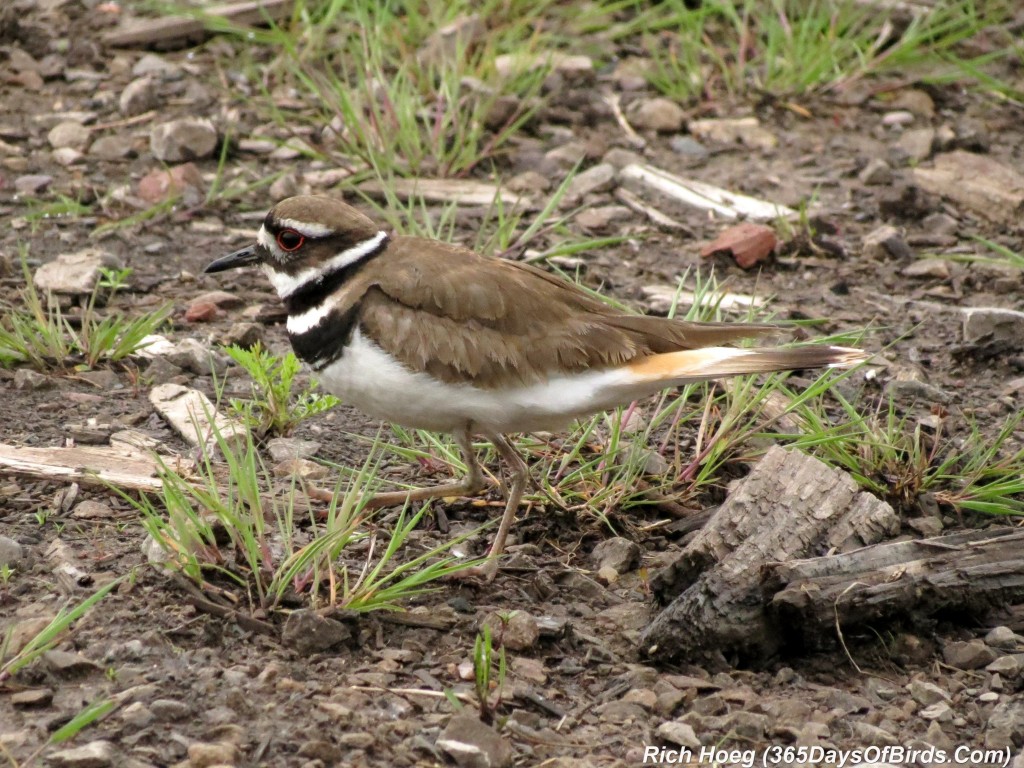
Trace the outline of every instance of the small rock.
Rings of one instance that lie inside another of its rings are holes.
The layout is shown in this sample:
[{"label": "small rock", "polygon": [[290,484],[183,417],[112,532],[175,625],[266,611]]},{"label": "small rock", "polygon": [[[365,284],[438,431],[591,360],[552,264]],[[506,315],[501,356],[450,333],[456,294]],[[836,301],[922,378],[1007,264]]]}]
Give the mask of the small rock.
[{"label": "small rock", "polygon": [[137,78],[150,75],[154,75],[169,80],[180,79],[183,75],[181,67],[165,58],[154,53],[147,53],[140,58],[132,68],[132,75]]},{"label": "small rock", "polygon": [[490,628],[494,646],[502,646],[514,651],[522,651],[533,647],[538,641],[540,632],[537,620],[530,614],[524,611],[517,610],[510,613],[491,613],[484,618],[481,624]]},{"label": "small rock", "polygon": [[83,160],[84,154],[80,151],[70,147],[64,147],[56,149],[52,152],[52,157],[55,163],[62,166],[67,167],[75,164]]},{"label": "small rock", "polygon": [[374,745],[375,739],[371,733],[363,733],[355,732],[353,733],[344,733],[339,737],[339,741],[342,746],[353,749],[368,749]]},{"label": "small rock", "polygon": [[536,171],[526,171],[515,176],[508,180],[505,186],[509,191],[517,193],[528,193],[532,192],[537,193],[544,192],[550,189],[552,185],[550,178]]},{"label": "small rock", "polygon": [[861,742],[878,746],[895,746],[898,742],[898,738],[888,731],[882,728],[859,720],[856,720],[851,723],[851,729],[854,736]]},{"label": "small rock", "polygon": [[22,390],[40,390],[53,387],[55,383],[50,377],[35,371],[23,368],[20,368],[15,371],[13,382],[15,389]]},{"label": "small rock", "polygon": [[155,126],[150,133],[151,150],[156,158],[162,161],[175,163],[203,159],[212,155],[217,143],[217,131],[210,120],[199,118],[184,118]]},{"label": "small rock", "polygon": [[951,666],[964,670],[979,669],[986,666],[996,659],[996,653],[981,640],[976,639],[965,642],[949,642],[943,649],[943,655],[945,662]]},{"label": "small rock", "polygon": [[891,258],[903,259],[911,257],[913,253],[904,240],[899,230],[895,227],[888,225],[883,225],[865,236],[863,242],[863,253],[865,257],[877,260],[887,260]]},{"label": "small rock", "polygon": [[941,702],[950,702],[951,700],[949,693],[932,683],[918,679],[914,679],[907,687],[913,700],[923,706],[929,706]]},{"label": "small rock", "polygon": [[641,99],[632,103],[627,111],[628,120],[636,129],[654,131],[660,133],[672,133],[681,131],[685,123],[686,113],[678,104],[671,100],[659,97],[650,99]]},{"label": "small rock", "polygon": [[80,123],[75,121],[66,121],[59,123],[50,130],[47,137],[49,143],[53,149],[70,148],[81,151],[88,145],[90,137],[90,130]]},{"label": "small rock", "polygon": [[953,711],[949,704],[944,701],[940,701],[921,710],[918,714],[924,719],[941,722],[950,722],[953,718]]},{"label": "small rock", "polygon": [[544,664],[541,660],[518,656],[512,658],[510,666],[514,675],[518,678],[537,685],[542,685],[546,684],[548,677]]},{"label": "small rock", "polygon": [[351,639],[352,635],[351,629],[343,623],[323,617],[309,609],[302,609],[291,612],[286,621],[282,635],[282,641],[303,655],[322,652]]},{"label": "small rock", "polygon": [[136,188],[138,196],[146,202],[157,204],[173,197],[181,196],[184,204],[189,205],[197,204],[201,200],[204,187],[202,176],[197,166],[189,162],[166,169],[162,168],[153,169],[140,179]]},{"label": "small rock", "polygon": [[111,390],[123,388],[119,376],[115,371],[108,369],[98,369],[90,371],[82,371],[77,374],[77,377],[92,384],[99,390]]},{"label": "small rock", "polygon": [[108,519],[114,517],[116,513],[109,505],[95,500],[85,500],[76,505],[70,516],[79,519]]},{"label": "small rock", "polygon": [[610,567],[620,574],[627,573],[639,565],[641,557],[641,548],[636,542],[620,537],[613,537],[597,544],[591,554],[591,560],[597,568]]},{"label": "small rock", "polygon": [[646,711],[641,705],[621,700],[616,700],[601,704],[594,708],[594,712],[603,723],[614,723],[619,725],[644,721],[647,715]]},{"label": "small rock", "polygon": [[673,151],[678,154],[686,157],[697,158],[704,158],[710,155],[709,150],[696,140],[689,136],[674,136],[670,141],[670,146]]},{"label": "small rock", "polygon": [[588,230],[603,230],[608,228],[614,223],[632,219],[634,215],[633,211],[625,206],[615,205],[588,207],[578,213],[575,219],[575,223]]},{"label": "small rock", "polygon": [[868,186],[883,186],[891,183],[893,178],[893,173],[891,168],[887,162],[880,158],[872,158],[859,174],[858,177],[862,183]]},{"label": "small rock", "polygon": [[886,393],[900,400],[908,400],[946,404],[952,402],[953,398],[950,393],[936,386],[924,381],[912,379],[908,380],[897,380],[889,381],[885,388]]},{"label": "small rock", "polygon": [[270,440],[267,444],[268,451],[275,462],[280,462],[292,459],[304,459],[313,457],[321,448],[321,442],[279,437]]},{"label": "small rock", "polygon": [[1024,654],[1011,654],[997,658],[986,666],[986,671],[999,675],[1006,678],[1012,679],[1024,673]]},{"label": "small rock", "polygon": [[512,763],[513,753],[511,744],[491,727],[484,724],[472,713],[465,711],[454,715],[437,740],[436,746],[447,754],[462,768],[505,768]]},{"label": "small rock", "polygon": [[[339,763],[342,757],[342,751],[338,746],[324,739],[318,739],[305,742],[299,748],[297,754],[302,757],[319,760],[326,765],[335,765]],[[374,741],[372,734],[356,734],[360,736],[369,736],[369,743],[364,745],[348,743],[342,744],[350,748],[360,748],[365,749],[372,745]],[[365,743],[365,739],[361,740]]]},{"label": "small rock", "polygon": [[52,703],[54,692],[48,688],[37,688],[14,692],[11,696],[9,700],[12,706],[16,708],[25,708],[44,707],[48,706]]},{"label": "small rock", "polygon": [[201,322],[210,322],[217,318],[221,314],[216,305],[208,302],[201,302],[194,300],[189,303],[183,318],[188,322],[196,323]]},{"label": "small rock", "polygon": [[175,344],[173,350],[165,355],[167,360],[178,367],[200,375],[222,374],[228,369],[228,361],[225,356],[207,347],[198,340],[191,338],[184,338]]},{"label": "small rock", "polygon": [[34,284],[39,291],[78,295],[87,295],[94,290],[104,268],[116,268],[121,266],[119,261],[114,255],[96,248],[87,248],[73,253],[59,255],[56,259],[41,266],[36,270],[33,279]]},{"label": "small rock", "polygon": [[20,195],[34,196],[48,188],[53,180],[52,176],[44,174],[28,174],[17,177],[14,181],[14,188]]},{"label": "small rock", "polygon": [[560,168],[566,169],[573,168],[587,157],[587,150],[586,145],[581,142],[567,142],[547,152],[544,157],[545,161],[553,164]]},{"label": "small rock", "polygon": [[57,650],[51,650],[44,653],[42,658],[48,669],[55,675],[62,678],[73,678],[89,674],[98,670],[98,665],[81,654]]},{"label": "small rock", "polygon": [[1005,701],[996,705],[993,709],[986,724],[985,737],[985,747],[991,749],[1007,749],[1018,746],[1024,742],[1024,699],[1015,696],[1015,700]]},{"label": "small rock", "polygon": [[881,122],[885,127],[902,126],[913,124],[915,117],[912,112],[905,110],[896,110],[885,113]]},{"label": "small rock", "polygon": [[608,585],[612,585],[618,582],[620,573],[610,566],[602,566],[597,570],[596,575],[597,579],[602,583]]},{"label": "small rock", "polygon": [[906,89],[897,93],[889,105],[893,109],[905,110],[917,116],[929,118],[935,114],[935,106],[931,96],[921,89]]},{"label": "small rock", "polygon": [[993,647],[1005,649],[1012,649],[1020,647],[1024,647],[1024,636],[1019,635],[1007,626],[997,626],[988,632],[985,637],[985,642],[989,645]]},{"label": "small rock", "polygon": [[155,718],[153,713],[146,705],[141,702],[136,701],[127,706],[119,712],[119,717],[123,722],[136,728],[142,728],[152,723]]},{"label": "small rock", "polygon": [[907,521],[907,525],[918,533],[927,538],[940,535],[944,527],[941,518],[933,516],[925,516],[927,517],[913,518]]},{"label": "small rock", "polygon": [[165,722],[179,721],[191,716],[192,712],[191,707],[186,703],[173,699],[156,699],[149,704],[150,708],[155,718],[160,721]]},{"label": "small rock", "polygon": [[702,746],[700,741],[691,725],[678,721],[670,721],[662,723],[657,727],[656,732],[659,737],[668,743],[692,749],[698,749]]},{"label": "small rock", "polygon": [[227,742],[216,742],[212,743],[196,742],[189,745],[187,751],[190,768],[210,768],[214,766],[231,766],[236,764],[241,756],[237,745]]},{"label": "small rock", "polygon": [[115,748],[111,742],[103,740],[97,740],[79,747],[64,750],[54,753],[48,757],[48,762],[60,768],[105,768],[113,763],[115,756]]},{"label": "small rock", "polygon": [[948,262],[944,259],[938,258],[923,258],[915,261],[901,270],[901,274],[906,277],[915,278],[927,278],[945,280],[950,278],[950,270]]},{"label": "small rock", "polygon": [[204,293],[194,298],[194,302],[210,303],[221,309],[233,309],[238,308],[244,305],[245,301],[235,294],[220,290],[212,290]]},{"label": "small rock", "polygon": [[262,343],[264,336],[264,326],[258,323],[246,322],[238,322],[233,324],[222,339],[223,343],[228,346],[234,345],[244,349],[251,349],[258,344]]},{"label": "small rock", "polygon": [[158,103],[158,98],[155,79],[145,76],[131,81],[122,91],[119,98],[119,109],[124,116],[131,117],[144,113],[156,107]]},{"label": "small rock", "polygon": [[590,57],[582,55],[569,55],[554,51],[537,53],[521,53],[501,55],[495,58],[494,66],[498,76],[504,79],[528,71],[532,71],[550,66],[552,70],[571,79],[586,79],[592,76],[594,68]]},{"label": "small rock", "polygon": [[963,334],[965,342],[974,343],[984,340],[1011,342],[1019,344],[1024,340],[1024,312],[1014,310],[998,308],[978,308],[964,308]]},{"label": "small rock", "polygon": [[699,139],[722,144],[739,144],[752,149],[772,149],[778,145],[778,138],[762,126],[757,118],[752,116],[741,118],[707,119],[691,121],[688,127],[690,132]]},{"label": "small rock", "polygon": [[300,458],[290,458],[277,463],[272,469],[273,476],[280,478],[288,478],[292,477],[309,480],[319,480],[328,476],[329,472],[328,468],[316,462]]},{"label": "small rock", "polygon": [[897,148],[905,153],[912,162],[916,163],[924,160],[931,156],[935,140],[935,129],[928,127],[916,129],[911,129],[904,132],[896,143]]},{"label": "small rock", "polygon": [[89,149],[89,155],[101,160],[112,161],[124,160],[134,154],[134,150],[130,140],[123,136],[111,135],[101,137],[92,143]]},{"label": "small rock", "polygon": [[625,702],[637,704],[648,711],[652,711],[656,705],[658,697],[656,692],[648,688],[632,688],[621,698]]},{"label": "small rock", "polygon": [[563,198],[562,206],[571,206],[580,202],[586,195],[611,189],[614,185],[617,173],[616,169],[611,164],[601,163],[586,170],[576,176],[570,181]]}]

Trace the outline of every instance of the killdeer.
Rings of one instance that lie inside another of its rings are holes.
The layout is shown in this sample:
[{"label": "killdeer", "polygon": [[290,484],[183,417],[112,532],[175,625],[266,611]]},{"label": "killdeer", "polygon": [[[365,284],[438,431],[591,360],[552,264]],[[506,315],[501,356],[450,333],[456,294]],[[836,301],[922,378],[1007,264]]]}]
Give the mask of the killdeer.
[{"label": "killdeer", "polygon": [[478,574],[492,580],[528,477],[526,465],[506,438],[506,433],[556,430],[577,417],[603,411],[673,386],[737,375],[807,368],[849,366],[865,359],[859,350],[823,345],[788,348],[739,348],[722,345],[778,331],[776,325],[701,323],[629,314],[604,304],[571,283],[528,264],[485,257],[465,248],[428,239],[390,235],[353,207],[327,196],[298,196],[281,201],[267,214],[254,244],[217,259],[205,268],[207,273],[259,264],[287,309],[287,332],[296,354],[316,372],[324,389],[371,416],[407,427],[453,434],[469,469],[463,481],[394,494],[392,503],[446,496],[479,494],[485,483],[470,440],[475,433],[489,439],[511,471],[506,507],[487,559]]}]

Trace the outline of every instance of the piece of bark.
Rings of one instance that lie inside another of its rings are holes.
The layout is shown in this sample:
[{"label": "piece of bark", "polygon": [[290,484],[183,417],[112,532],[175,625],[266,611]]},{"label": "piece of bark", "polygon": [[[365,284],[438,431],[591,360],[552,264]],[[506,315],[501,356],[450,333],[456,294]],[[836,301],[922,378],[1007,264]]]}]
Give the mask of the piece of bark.
[{"label": "piece of bark", "polygon": [[982,530],[918,540],[885,543],[834,556],[794,561],[771,566],[766,573],[766,594],[771,594],[770,607],[778,614],[780,627],[800,627],[798,640],[815,647],[815,638],[834,640],[834,625],[853,626],[894,620],[922,621],[942,611],[953,611],[978,617],[1007,604],[1024,602],[1024,531],[1008,527]]},{"label": "piece of bark", "polygon": [[52,565],[52,570],[66,592],[72,592],[89,587],[94,583],[93,575],[79,568],[77,564],[78,559],[74,552],[58,537],[50,545],[46,551],[46,556]]},{"label": "piece of bark", "polygon": [[[170,16],[160,18],[128,21],[124,26],[105,32],[102,37],[104,44],[117,47],[156,46],[166,49],[176,44],[182,45],[203,40],[210,33],[206,28],[202,19],[184,16]],[[209,7],[205,12],[206,16],[219,17],[239,26],[260,24],[269,19],[279,21],[291,15],[293,0],[259,0],[255,2],[241,2]]]},{"label": "piece of bark", "polygon": [[726,218],[733,219],[741,217],[758,220],[795,217],[796,211],[784,205],[754,198],[694,180],[681,178],[661,169],[646,164],[631,164],[620,170],[620,180],[632,179],[687,205],[714,212]]},{"label": "piece of bark", "polygon": [[709,650],[739,653],[743,658],[763,659],[774,653],[785,638],[762,597],[762,572],[765,564],[802,558],[833,548],[844,551],[877,542],[899,530],[899,518],[888,504],[860,490],[850,476],[802,453],[773,446],[746,477],[737,483],[710,521],[685,549],[678,560],[656,575],[652,585],[661,600],[674,600],[645,630],[640,641],[643,653],[657,662],[691,658]]},{"label": "piece of bark", "polygon": [[935,156],[933,168],[913,168],[914,182],[924,191],[944,197],[969,210],[995,222],[1008,225],[1016,223],[1024,210],[1024,175],[1008,165],[983,155],[959,150]]},{"label": "piece of bark", "polygon": [[160,468],[157,459],[146,455],[127,453],[119,449],[107,447],[62,447],[40,448],[0,444],[0,471],[61,482],[71,481],[100,486],[112,485],[118,488],[151,491],[157,491],[162,487],[158,474]]},{"label": "piece of bark", "polygon": [[172,383],[164,383],[153,388],[150,393],[150,400],[156,410],[189,444],[206,449],[211,449],[217,445],[218,436],[229,443],[244,439],[246,432],[244,425],[219,413],[211,401],[200,391]]}]

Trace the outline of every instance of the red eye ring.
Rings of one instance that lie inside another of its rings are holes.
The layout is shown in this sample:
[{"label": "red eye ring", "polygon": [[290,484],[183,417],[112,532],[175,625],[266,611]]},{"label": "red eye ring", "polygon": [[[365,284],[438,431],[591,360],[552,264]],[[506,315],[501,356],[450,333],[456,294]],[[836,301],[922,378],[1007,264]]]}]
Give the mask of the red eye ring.
[{"label": "red eye ring", "polygon": [[282,230],[277,234],[276,239],[277,244],[284,252],[293,252],[302,246],[305,241],[305,236],[291,227]]}]

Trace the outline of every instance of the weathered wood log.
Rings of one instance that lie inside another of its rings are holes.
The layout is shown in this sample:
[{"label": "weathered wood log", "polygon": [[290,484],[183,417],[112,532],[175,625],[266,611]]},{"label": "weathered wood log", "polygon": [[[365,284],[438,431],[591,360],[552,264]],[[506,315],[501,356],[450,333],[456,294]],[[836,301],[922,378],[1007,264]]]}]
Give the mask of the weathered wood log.
[{"label": "weathered wood log", "polygon": [[[202,19],[185,16],[167,16],[161,18],[130,21],[119,27],[103,34],[102,39],[105,44],[117,47],[156,46],[166,49],[202,40],[208,33]],[[206,9],[206,15],[220,17],[239,26],[258,24],[267,20],[280,21],[292,12],[293,0],[258,0],[225,4]]]},{"label": "weathered wood log", "polygon": [[777,614],[768,610],[762,595],[762,573],[766,564],[803,558],[831,550],[848,551],[883,540],[899,531],[899,518],[889,505],[861,490],[846,473],[831,468],[814,458],[776,446],[770,449],[747,477],[738,482],[711,520],[686,548],[678,560],[655,577],[653,586],[660,600],[674,599],[643,633],[640,646],[646,655],[661,662],[693,657],[711,649],[734,652],[749,658],[763,658],[774,654],[786,637],[777,625]]},{"label": "weathered wood log", "polygon": [[1024,530],[1004,527],[917,540],[886,543],[838,555],[777,564],[766,571],[765,590],[771,609],[777,613],[780,626],[799,626],[802,637],[813,640],[815,636],[832,637],[837,621],[841,627],[898,620],[924,622],[942,611],[981,616],[996,608],[1024,600]]},{"label": "weathered wood log", "polygon": [[[159,475],[160,467],[158,461],[151,455],[128,453],[120,449],[107,447],[34,447],[0,444],[0,473],[8,473],[64,482],[74,481],[102,486],[111,485],[122,488],[149,491],[158,491],[162,484]],[[184,460],[175,460],[175,466],[180,468],[182,461],[190,467],[192,463]]]}]

